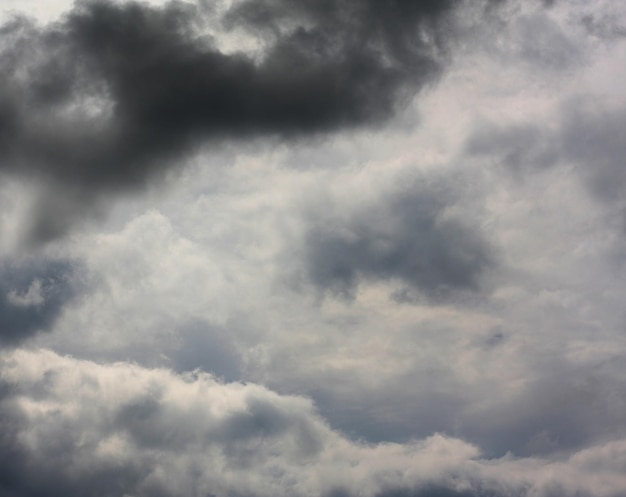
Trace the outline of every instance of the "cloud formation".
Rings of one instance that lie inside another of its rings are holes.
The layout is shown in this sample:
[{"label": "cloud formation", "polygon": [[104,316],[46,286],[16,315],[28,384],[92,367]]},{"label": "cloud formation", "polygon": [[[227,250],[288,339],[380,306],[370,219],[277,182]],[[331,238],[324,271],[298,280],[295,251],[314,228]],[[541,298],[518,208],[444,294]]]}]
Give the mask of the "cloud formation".
[{"label": "cloud formation", "polygon": [[444,179],[434,174],[398,179],[400,184],[373,199],[368,199],[354,207],[338,198],[332,207],[327,204],[311,213],[303,243],[304,272],[311,283],[321,291],[349,298],[354,297],[360,283],[366,281],[400,282],[395,297],[400,300],[411,300],[422,297],[437,300],[448,298],[457,291],[477,291],[482,273],[496,263],[493,251],[478,227],[465,223],[462,214],[462,207],[466,193],[462,192],[461,182],[451,178]]},{"label": "cloud formation", "polygon": [[[0,497],[44,495],[250,497],[621,497],[626,494],[624,289],[625,267],[624,91],[626,39],[619,34],[626,10],[614,0],[445,2],[257,0],[139,4],[122,0],[79,3],[56,21],[41,27],[19,18],[5,26],[0,66],[10,75],[0,82],[5,130],[0,171],[0,461]],[[105,222],[61,236],[100,207],[111,208]],[[29,229],[39,260],[21,252],[17,237]],[[385,120],[427,86],[393,121]],[[157,190],[141,186],[166,173]],[[314,109],[305,106],[304,89],[314,97]],[[386,88],[388,100],[369,100]],[[287,106],[272,116],[268,105]],[[101,159],[120,160],[109,169]],[[321,75],[311,89],[307,77]]]},{"label": "cloud formation", "polygon": [[[4,171],[45,182],[47,187],[73,193],[73,207],[91,202],[90,196],[142,186],[156,174],[180,162],[199,145],[212,140],[266,136],[292,137],[375,123],[390,117],[399,105],[440,73],[447,37],[445,18],[453,9],[454,1],[378,2],[332,1],[319,3],[269,1],[235,3],[221,21],[231,29],[247,29],[256,32],[266,47],[261,54],[225,53],[201,33],[202,17],[221,15],[211,8],[176,2],[157,7],[135,2],[122,3],[97,0],[80,2],[57,22],[41,28],[23,17],[7,22],[1,29],[0,70],[5,76],[0,87],[0,162]],[[49,204],[36,213],[31,237],[38,242],[58,236],[68,227],[58,221],[58,229],[45,231],[43,219],[54,205]],[[54,213],[70,225],[72,220],[61,208]],[[293,29],[278,29],[281,24]]]},{"label": "cloud formation", "polygon": [[[123,363],[104,365],[62,357],[48,351],[16,351],[3,357],[1,409],[3,416],[1,451],[11,470],[0,473],[0,489],[3,495],[37,496],[41,494],[167,496],[242,495],[263,497],[302,496],[379,496],[386,495],[466,497],[519,495],[540,497],[571,496],[618,497],[626,488],[623,473],[626,462],[626,443],[621,440],[589,448],[561,460],[503,458],[494,460],[482,460],[478,449],[464,441],[436,434],[423,440],[397,444],[366,445],[349,441],[327,427],[306,398],[279,395],[255,384],[222,384],[205,374],[175,375],[166,370],[151,370]],[[603,469],[602,475],[594,474],[599,464]]]},{"label": "cloud formation", "polygon": [[598,97],[589,96],[571,99],[561,104],[556,125],[545,125],[529,122],[496,126],[492,123],[482,124],[467,141],[466,150],[469,155],[488,158],[521,175],[527,175],[560,165],[574,169],[577,175],[595,197],[604,201],[613,202],[623,195],[626,184],[624,161],[626,154],[626,110],[623,105],[608,106]]}]

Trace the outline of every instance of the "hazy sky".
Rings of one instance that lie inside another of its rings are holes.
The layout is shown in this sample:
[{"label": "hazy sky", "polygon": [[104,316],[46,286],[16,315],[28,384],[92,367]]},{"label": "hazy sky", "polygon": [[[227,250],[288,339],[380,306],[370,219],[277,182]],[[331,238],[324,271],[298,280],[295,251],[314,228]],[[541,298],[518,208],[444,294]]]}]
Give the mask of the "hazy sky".
[{"label": "hazy sky", "polygon": [[239,0],[168,2],[3,0],[0,13],[0,497],[623,497],[626,492],[626,3],[618,0]]}]

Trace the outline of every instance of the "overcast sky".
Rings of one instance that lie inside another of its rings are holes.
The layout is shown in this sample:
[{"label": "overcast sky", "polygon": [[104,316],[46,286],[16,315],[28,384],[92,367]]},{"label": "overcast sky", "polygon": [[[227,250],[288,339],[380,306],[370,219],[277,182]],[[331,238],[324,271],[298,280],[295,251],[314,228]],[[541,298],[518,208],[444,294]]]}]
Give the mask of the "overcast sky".
[{"label": "overcast sky", "polygon": [[0,497],[623,497],[626,493],[626,5],[622,0],[214,0],[172,2],[1,0],[0,19]]}]

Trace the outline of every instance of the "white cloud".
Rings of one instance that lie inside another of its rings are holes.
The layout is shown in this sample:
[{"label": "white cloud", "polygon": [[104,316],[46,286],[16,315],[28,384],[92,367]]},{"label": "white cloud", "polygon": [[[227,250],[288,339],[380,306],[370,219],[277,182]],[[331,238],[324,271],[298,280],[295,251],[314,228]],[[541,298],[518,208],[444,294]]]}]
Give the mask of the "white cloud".
[{"label": "white cloud", "polygon": [[[436,434],[422,440],[372,445],[351,442],[329,428],[306,398],[279,395],[259,385],[235,383],[224,384],[203,373],[177,375],[163,369],[146,369],[127,363],[101,365],[60,356],[44,350],[34,352],[18,351],[4,355],[2,381],[11,387],[2,400],[3,411],[17,417],[12,436],[23,468],[8,488],[24,495],[38,491],[42,475],[56,473],[55,479],[44,483],[57,486],[69,495],[79,495],[93,484],[106,478],[102,492],[124,492],[130,495],[213,495],[298,496],[331,495],[337,491],[350,495],[377,496],[389,491],[405,491],[412,495],[426,495],[433,488],[472,495],[510,495],[511,491],[525,495],[550,496],[560,492],[589,492],[599,497],[616,496],[626,490],[623,465],[626,454],[626,442],[620,441],[586,449],[568,458],[551,460],[506,458],[483,461],[477,448],[460,440]],[[602,478],[596,473],[600,465]]]}]

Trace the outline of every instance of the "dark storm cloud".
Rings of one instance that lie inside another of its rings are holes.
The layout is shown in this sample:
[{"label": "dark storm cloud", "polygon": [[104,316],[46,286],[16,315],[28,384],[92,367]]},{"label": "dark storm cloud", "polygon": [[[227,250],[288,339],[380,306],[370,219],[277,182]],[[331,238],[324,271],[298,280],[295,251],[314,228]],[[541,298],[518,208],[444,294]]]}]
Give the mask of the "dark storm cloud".
[{"label": "dark storm cloud", "polygon": [[[458,290],[478,290],[481,274],[495,262],[491,248],[478,229],[466,225],[460,217],[451,213],[461,197],[452,184],[422,178],[388,194],[381,199],[337,215],[326,216],[322,213],[314,213],[304,241],[304,260],[306,277],[321,291],[352,298],[360,283],[368,281],[397,281],[404,287],[394,294],[394,298],[409,302],[419,295],[435,300],[448,297]],[[338,211],[345,209],[339,205]]]},{"label": "dark storm cloud", "polygon": [[48,329],[55,321],[64,306],[74,295],[74,289],[70,279],[74,269],[70,263],[63,261],[42,262],[18,265],[5,263],[0,268],[0,345],[15,345],[38,332]]},{"label": "dark storm cloud", "polygon": [[[135,2],[123,3],[98,0],[80,2],[58,22],[41,28],[20,17],[1,27],[0,73],[0,162],[3,170],[42,181],[47,187],[82,192],[72,205],[77,212],[95,195],[139,186],[205,141],[256,136],[296,136],[379,122],[391,116],[398,105],[439,74],[447,37],[445,18],[456,3],[451,1],[350,1],[328,0],[322,2],[246,1],[235,4],[222,21],[231,28],[242,27],[258,34],[267,47],[260,59],[241,53],[223,53],[205,36],[200,36],[201,18],[212,10],[174,1],[158,8]],[[35,220],[32,237],[36,240],[56,237],[67,227],[59,220],[56,231],[40,234],[45,220]],[[54,215],[70,220],[66,210],[59,209]],[[50,211],[41,208],[38,216],[51,218]]]}]

